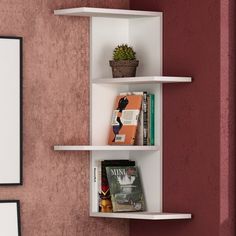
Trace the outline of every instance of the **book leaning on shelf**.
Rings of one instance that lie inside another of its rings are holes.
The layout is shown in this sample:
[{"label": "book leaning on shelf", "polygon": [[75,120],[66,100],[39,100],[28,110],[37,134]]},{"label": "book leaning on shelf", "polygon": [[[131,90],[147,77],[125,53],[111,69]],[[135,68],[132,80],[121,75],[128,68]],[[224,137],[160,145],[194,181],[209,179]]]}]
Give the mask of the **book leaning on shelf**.
[{"label": "book leaning on shelf", "polygon": [[112,212],[112,205],[111,201],[110,190],[107,177],[106,168],[106,167],[110,167],[123,166],[123,167],[128,166],[135,166],[135,161],[131,161],[126,159],[124,160],[120,159],[118,160],[104,160],[100,162],[101,163],[97,166],[101,169],[99,170],[101,174],[100,177],[100,183],[98,183],[99,197],[100,195],[99,204],[99,211],[102,212]]},{"label": "book leaning on shelf", "polygon": [[137,166],[123,166],[125,167],[119,166],[121,167],[106,167],[107,176],[109,184],[112,202],[113,212],[118,212],[141,211],[145,210],[144,196],[139,175]]},{"label": "book leaning on shelf", "polygon": [[136,135],[138,122],[143,98],[141,95],[118,95],[116,99],[112,116],[112,123],[109,135],[108,145],[132,145],[134,144]]},{"label": "book leaning on shelf", "polygon": [[[135,140],[134,144],[137,145],[144,146],[142,145],[147,145],[147,96],[147,92],[143,91],[139,92],[134,92],[124,92],[119,94],[124,96],[131,95],[137,95],[142,96],[141,110],[140,111],[137,127],[137,131],[136,133]],[[146,144],[144,144],[145,142]]]}]

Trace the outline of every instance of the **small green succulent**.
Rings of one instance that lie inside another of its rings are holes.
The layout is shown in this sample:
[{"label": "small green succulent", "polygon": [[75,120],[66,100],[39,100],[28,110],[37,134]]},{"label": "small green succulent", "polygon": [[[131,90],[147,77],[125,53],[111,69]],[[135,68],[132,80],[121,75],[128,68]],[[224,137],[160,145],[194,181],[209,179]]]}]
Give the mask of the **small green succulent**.
[{"label": "small green succulent", "polygon": [[126,44],[122,44],[120,45],[119,45],[114,49],[113,54],[113,60],[117,61],[122,60],[135,60],[136,58],[136,52],[133,50],[134,49]]}]

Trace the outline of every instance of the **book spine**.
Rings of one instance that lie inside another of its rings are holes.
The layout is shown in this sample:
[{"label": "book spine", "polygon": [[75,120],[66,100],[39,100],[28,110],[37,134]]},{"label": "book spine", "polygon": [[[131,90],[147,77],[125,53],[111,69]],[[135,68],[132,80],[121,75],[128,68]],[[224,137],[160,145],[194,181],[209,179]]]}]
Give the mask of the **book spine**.
[{"label": "book spine", "polygon": [[[135,140],[135,144],[138,145],[143,146],[143,132],[144,134],[143,129],[143,111],[144,113],[143,108],[143,104],[144,102],[142,98],[142,104],[140,112],[138,124],[136,137]],[[143,93],[142,91],[142,97],[143,95],[144,91]]]},{"label": "book spine", "polygon": [[136,139],[136,145],[144,146],[143,145],[143,108],[140,113],[139,119],[137,132]]},{"label": "book spine", "polygon": [[109,200],[110,195],[108,182],[106,174],[106,169],[105,169],[107,165],[106,165],[105,161],[102,161],[101,164],[101,197],[105,199],[108,198]]},{"label": "book spine", "polygon": [[102,176],[101,161],[102,160],[98,160],[97,162],[96,160],[97,166],[97,184],[98,200],[98,211],[102,210],[100,209],[101,197],[100,199],[101,193],[101,186],[102,182],[101,184]]},{"label": "book spine", "polygon": [[148,93],[147,98],[147,145],[150,145],[150,96]]},{"label": "book spine", "polygon": [[147,143],[147,92],[144,92],[143,97],[143,145],[145,145],[146,147]]},{"label": "book spine", "polygon": [[93,203],[93,211],[97,212],[98,210],[99,212],[99,203],[100,199],[98,191],[98,169],[99,168],[95,167],[93,169],[93,192],[95,196]]},{"label": "book spine", "polygon": [[155,145],[155,96],[154,94],[150,94],[150,110],[149,108],[150,116],[150,145]]},{"label": "book spine", "polygon": [[101,173],[102,175],[101,162],[103,161],[99,160],[96,160],[95,163],[95,165],[93,169],[93,194],[95,195],[94,202],[93,210],[96,211],[100,211],[100,205],[101,197],[100,199],[101,193],[101,182],[102,178]]}]

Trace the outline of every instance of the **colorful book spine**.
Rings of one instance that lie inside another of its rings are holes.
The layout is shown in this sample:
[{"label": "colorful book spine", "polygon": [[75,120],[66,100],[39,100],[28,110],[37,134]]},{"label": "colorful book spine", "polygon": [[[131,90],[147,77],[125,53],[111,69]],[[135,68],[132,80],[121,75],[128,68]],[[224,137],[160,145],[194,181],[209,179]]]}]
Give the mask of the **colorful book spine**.
[{"label": "colorful book spine", "polygon": [[150,143],[150,96],[148,93],[147,98],[147,144],[149,147]]},{"label": "colorful book spine", "polygon": [[151,94],[149,95],[150,99],[150,104],[149,109],[150,119],[149,123],[150,121],[150,130],[149,128],[150,136],[150,145],[155,145],[155,95],[153,94]]},{"label": "colorful book spine", "polygon": [[147,145],[148,141],[148,136],[147,138],[148,133],[148,129],[147,125],[148,126],[147,122],[148,116],[147,118],[148,114],[147,111],[148,107],[146,106],[148,106],[147,97],[147,92],[144,92],[143,97],[143,108],[142,106],[143,112],[143,145]]},{"label": "colorful book spine", "polygon": [[100,206],[99,202],[100,200],[98,186],[98,167],[94,167],[93,170],[93,190],[95,195],[96,193],[96,196],[94,200],[93,211],[99,211],[99,204]]}]

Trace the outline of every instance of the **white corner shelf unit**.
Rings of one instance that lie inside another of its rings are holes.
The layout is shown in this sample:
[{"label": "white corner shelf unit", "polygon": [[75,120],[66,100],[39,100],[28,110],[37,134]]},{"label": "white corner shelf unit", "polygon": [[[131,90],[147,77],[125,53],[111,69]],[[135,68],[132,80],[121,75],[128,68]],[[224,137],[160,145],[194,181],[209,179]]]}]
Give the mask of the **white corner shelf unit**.
[{"label": "white corner shelf unit", "polygon": [[[83,8],[62,9],[54,11],[54,15],[90,17],[90,127],[90,145],[55,145],[53,150],[60,151],[90,151],[90,216],[98,217],[138,219],[159,220],[184,219],[191,219],[191,213],[164,213],[163,210],[162,194],[163,190],[162,181],[162,83],[176,83],[191,82],[191,77],[174,77],[162,76],[162,12],[156,12],[91,8]],[[128,159],[135,160],[137,166],[139,166],[146,203],[146,212],[115,213],[102,213],[98,211],[98,199],[97,192],[94,181],[94,171],[97,167],[97,161],[107,159]],[[110,120],[115,98],[120,92],[125,92],[127,91],[146,91],[155,95],[155,146],[111,146],[107,145],[108,135],[110,127]],[[133,46],[136,52],[139,63],[137,70],[137,77],[131,78],[119,78],[113,79],[109,62],[112,56],[112,52],[116,45],[126,43]]]}]

